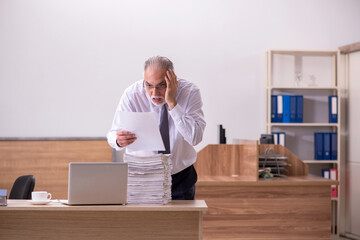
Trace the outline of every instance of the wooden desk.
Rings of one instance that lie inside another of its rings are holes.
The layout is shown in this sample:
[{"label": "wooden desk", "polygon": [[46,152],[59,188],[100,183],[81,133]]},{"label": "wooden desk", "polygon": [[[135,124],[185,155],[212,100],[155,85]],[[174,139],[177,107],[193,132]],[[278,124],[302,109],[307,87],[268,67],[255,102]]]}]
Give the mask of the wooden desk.
[{"label": "wooden desk", "polygon": [[[282,145],[260,145],[256,144],[238,145],[221,144],[217,145],[209,145],[199,152],[195,167],[198,173],[198,182],[196,186],[196,199],[204,199],[210,209],[204,214],[203,233],[204,239],[208,240],[212,239],[275,240],[330,240],[331,232],[331,185],[338,182],[308,175],[308,166]],[[287,162],[292,166],[287,168],[287,178],[258,179],[259,154],[264,154],[267,148],[272,148],[275,153],[284,155],[288,158]]]},{"label": "wooden desk", "polygon": [[260,179],[257,181],[247,181],[242,179],[242,177],[234,177],[216,176],[214,177],[202,177],[198,182],[196,186],[196,199],[205,199],[208,205],[209,209],[204,215],[203,232],[203,236],[205,240],[216,239],[235,239],[252,240],[269,239],[316,240],[325,239],[330,240],[331,233],[330,229],[331,225],[331,192],[330,188],[331,184],[337,184],[337,182],[311,176],[303,176],[282,178],[264,179]]},{"label": "wooden desk", "polygon": [[204,200],[186,201],[173,201],[166,205],[130,205],[122,206],[116,205],[82,206],[67,206],[56,202],[52,202],[47,205],[32,205],[26,200],[8,200],[8,207],[0,207],[0,235],[1,239],[40,239],[82,239],[86,240],[97,239],[105,240],[112,239],[202,239],[202,213],[207,210],[207,206]]}]

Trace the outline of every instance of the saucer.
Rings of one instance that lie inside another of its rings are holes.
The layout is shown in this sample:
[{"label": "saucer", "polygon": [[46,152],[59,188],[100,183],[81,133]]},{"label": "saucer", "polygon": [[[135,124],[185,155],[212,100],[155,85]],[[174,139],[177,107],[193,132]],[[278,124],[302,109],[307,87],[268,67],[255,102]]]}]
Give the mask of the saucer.
[{"label": "saucer", "polygon": [[47,204],[51,202],[51,200],[45,200],[41,201],[37,200],[29,200],[27,201],[34,205],[43,205]]}]

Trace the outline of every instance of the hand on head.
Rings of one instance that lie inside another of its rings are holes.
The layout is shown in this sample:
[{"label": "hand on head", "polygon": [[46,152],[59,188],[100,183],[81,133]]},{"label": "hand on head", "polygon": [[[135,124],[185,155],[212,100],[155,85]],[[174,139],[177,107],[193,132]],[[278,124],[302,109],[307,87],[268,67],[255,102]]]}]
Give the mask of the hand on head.
[{"label": "hand on head", "polygon": [[176,100],[176,96],[178,85],[177,77],[174,72],[174,71],[170,69],[166,71],[165,78],[167,86],[165,94],[165,100],[168,105],[170,110],[175,107],[177,103]]},{"label": "hand on head", "polygon": [[118,146],[121,147],[125,147],[133,143],[137,138],[136,138],[135,134],[132,133],[128,131],[121,130],[116,133],[116,141]]}]

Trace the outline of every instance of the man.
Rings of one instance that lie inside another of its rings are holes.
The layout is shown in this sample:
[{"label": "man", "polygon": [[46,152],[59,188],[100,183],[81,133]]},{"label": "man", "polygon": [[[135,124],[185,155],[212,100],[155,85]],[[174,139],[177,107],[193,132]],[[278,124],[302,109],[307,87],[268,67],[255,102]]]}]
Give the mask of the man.
[{"label": "man", "polygon": [[195,195],[195,184],[197,180],[197,175],[193,165],[196,160],[197,154],[193,146],[197,145],[202,139],[204,130],[206,123],[204,119],[202,108],[202,102],[199,89],[194,84],[182,79],[178,79],[175,74],[173,64],[168,58],[157,56],[149,58],[145,63],[144,70],[144,79],[136,82],[126,89],[117,108],[111,129],[107,135],[108,141],[111,146],[117,150],[120,150],[136,141],[136,136],[125,129],[119,129],[119,124],[121,120],[119,117],[119,111],[141,112],[157,112],[159,123],[162,121],[160,116],[165,116],[167,137],[163,134],[163,128],[161,125],[160,129],[166,149],[172,156],[172,200],[193,200]]}]

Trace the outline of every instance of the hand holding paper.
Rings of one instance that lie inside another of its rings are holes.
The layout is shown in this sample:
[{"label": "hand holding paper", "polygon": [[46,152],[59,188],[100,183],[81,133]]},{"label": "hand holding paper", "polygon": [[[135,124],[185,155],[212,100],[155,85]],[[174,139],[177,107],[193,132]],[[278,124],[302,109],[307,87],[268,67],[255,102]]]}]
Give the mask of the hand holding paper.
[{"label": "hand holding paper", "polygon": [[136,135],[128,131],[121,130],[116,133],[117,136],[116,137],[117,144],[121,147],[125,147],[133,143],[136,139]]},{"label": "hand holding paper", "polygon": [[123,140],[129,143],[128,148],[133,151],[164,151],[165,149],[158,126],[155,112],[120,112],[120,125],[121,131],[117,131],[117,135],[125,136]]}]

